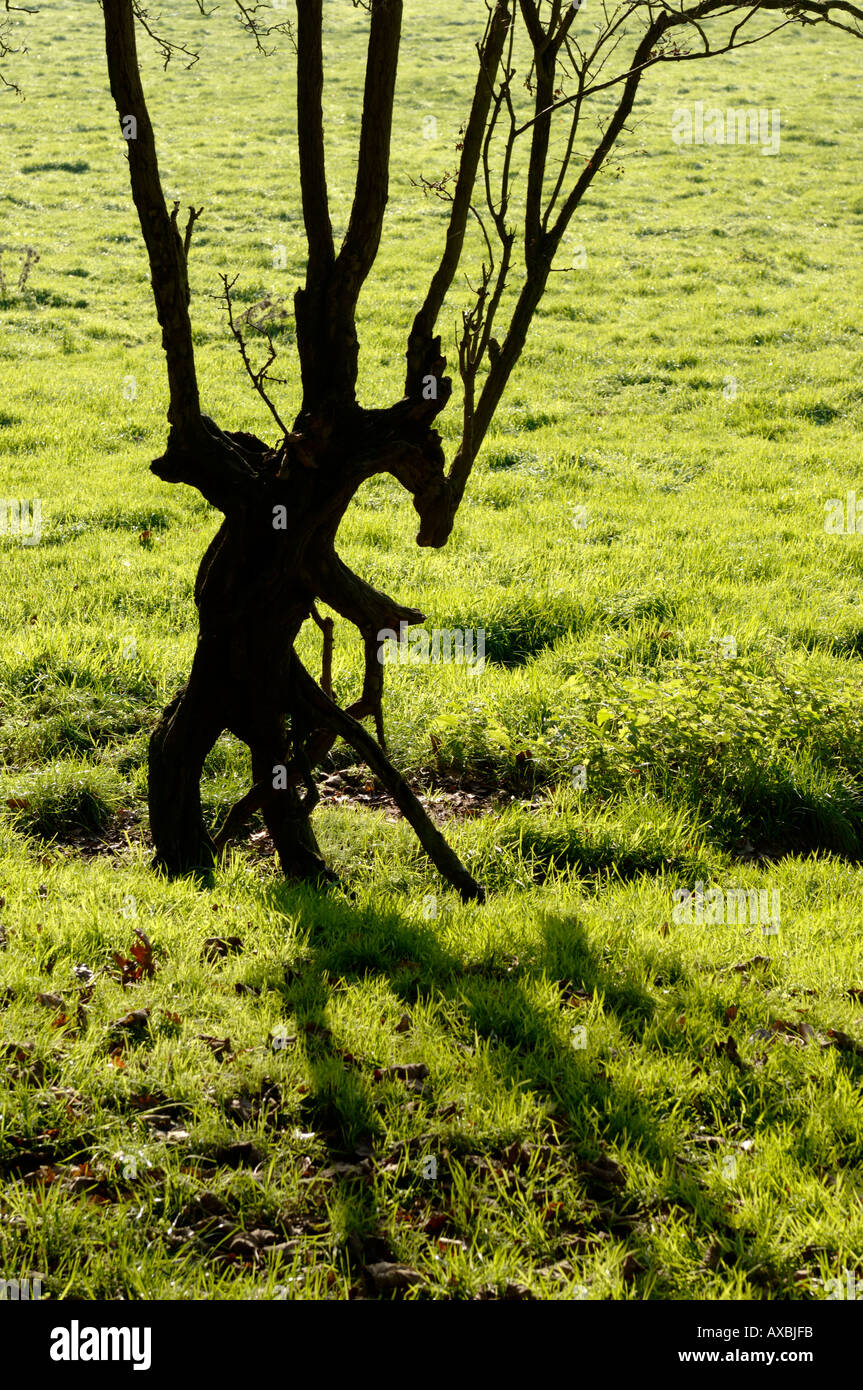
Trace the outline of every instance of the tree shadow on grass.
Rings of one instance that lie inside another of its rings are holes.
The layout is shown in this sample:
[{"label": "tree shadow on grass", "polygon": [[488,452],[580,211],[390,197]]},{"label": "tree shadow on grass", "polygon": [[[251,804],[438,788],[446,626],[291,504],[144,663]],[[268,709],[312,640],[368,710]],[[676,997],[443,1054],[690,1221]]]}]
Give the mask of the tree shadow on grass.
[{"label": "tree shadow on grass", "polygon": [[[459,1122],[459,1067],[481,1066],[485,1084],[521,1098],[526,1090],[554,1110],[546,1130],[555,1162],[577,1175],[581,1196],[573,1219],[590,1210],[606,1232],[630,1230],[644,1206],[625,1172],[603,1154],[605,1145],[624,1138],[648,1161],[660,1167],[668,1158],[655,1111],[629,1087],[619,1088],[587,1031],[585,1047],[575,1035],[596,992],[626,1038],[638,1039],[654,1014],[655,1002],[637,983],[619,980],[602,949],[575,920],[553,915],[542,917],[542,941],[530,960],[517,961],[498,952],[471,961],[444,945],[436,928],[408,921],[392,910],[361,910],[334,897],[317,904],[282,884],[265,890],[270,910],[298,916],[304,956],[297,967],[273,979],[303,1049],[308,1090],[301,1103],[301,1124],[325,1142],[329,1201],[336,1197],[343,1227],[353,1232],[349,1258],[354,1271],[393,1255],[379,1231],[383,1209],[373,1175],[392,1174],[397,1204],[410,1202],[425,1190],[440,1200],[452,1184],[453,1167],[493,1170],[531,1162],[516,1143],[485,1140]],[[353,1055],[336,1037],[327,1018],[330,1003],[345,987],[360,981],[380,984],[406,1008],[432,1002],[452,1027],[448,1060],[425,1073],[423,1057],[407,1032],[394,1055]],[[423,1186],[423,1169],[431,1157],[441,1161],[433,1187]],[[396,1142],[387,1117],[395,1108],[406,1112]]]}]

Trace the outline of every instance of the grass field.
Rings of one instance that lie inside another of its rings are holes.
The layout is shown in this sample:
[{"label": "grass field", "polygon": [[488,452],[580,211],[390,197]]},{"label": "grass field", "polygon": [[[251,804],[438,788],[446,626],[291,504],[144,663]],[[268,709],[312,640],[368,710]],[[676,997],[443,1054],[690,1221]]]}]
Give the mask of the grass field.
[{"label": "grass field", "polygon": [[[41,501],[40,543],[0,535],[0,1278],[41,1274],[46,1297],[341,1298],[388,1293],[362,1266],[398,1261],[407,1298],[823,1298],[863,1250],[863,965],[863,739],[859,536],[825,532],[825,503],[857,488],[863,405],[863,66],[859,44],[830,30],[793,31],[763,49],[650,73],[620,162],[594,185],[551,286],[446,550],[418,550],[414,509],[393,480],[366,485],[339,533],[344,560],[440,628],[484,628],[488,661],[481,674],[453,665],[390,667],[385,712],[393,759],[448,817],[447,834],[491,893],[486,907],[463,907],[433,874],[402,821],[361,804],[367,781],[337,746],[315,828],[353,896],[286,887],[258,841],[231,854],[208,889],[157,879],[146,866],[146,741],[156,716],[187,674],[196,636],[193,577],[219,516],[194,493],[160,484],[146,466],[164,447],[166,393],[158,330],[100,43],[100,7],[75,0],[26,19],[30,52],[13,60],[26,101],[4,92],[0,241],[40,252],[19,293],[20,253],[4,250],[0,327],[0,495]],[[226,332],[218,273],[238,274],[237,303],[292,295],[303,269],[291,52],[264,61],[223,11],[206,21],[168,0],[161,11],[204,55],[190,72],[142,50],[167,191],[203,207],[190,264],[203,407],[225,427],[270,433]],[[390,202],[381,257],[361,302],[362,399],[383,404],[400,393],[406,333],[440,246],[446,211],[410,182],[450,168],[484,6],[408,0]],[[362,86],[363,10],[328,4],[328,137],[336,223],[347,220]],[[672,111],[695,103],[781,110],[781,149],[674,145]],[[672,894],[696,886],[779,893],[781,925],[685,923]],[[226,735],[206,765],[205,807],[216,819],[249,784],[244,749]],[[336,690],[342,700],[358,687],[361,655],[337,624]],[[296,356],[289,321],[280,327],[283,415],[298,405]]]}]

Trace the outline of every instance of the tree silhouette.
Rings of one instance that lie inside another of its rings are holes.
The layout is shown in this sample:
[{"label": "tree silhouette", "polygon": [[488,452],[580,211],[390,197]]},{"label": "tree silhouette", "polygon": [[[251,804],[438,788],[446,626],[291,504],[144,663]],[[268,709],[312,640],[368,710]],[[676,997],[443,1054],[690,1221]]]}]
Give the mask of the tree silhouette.
[{"label": "tree silhouette", "polygon": [[[289,33],[295,50],[300,189],[307,250],[306,280],[293,299],[303,402],[289,429],[273,396],[275,348],[255,371],[231,305],[231,280],[222,281],[229,321],[251,381],[271,411],[277,432],[274,443],[222,427],[201,411],[193,345],[187,265],[198,210],[191,208],[184,229],[166,205],[136,51],[136,25],[145,27],[165,55],[198,56],[155,33],[153,21],[137,0],[102,0],[110,86],[128,146],[131,187],[147,251],[168,373],[170,426],[166,451],[151,467],[159,479],[194,487],[225,516],[200,565],[195,591],[201,628],[189,680],[164,712],[149,742],[149,801],[156,862],[175,873],[206,866],[256,809],[261,810],[287,877],[329,878],[309,820],[318,796],[312,772],[340,736],[371,769],[397,803],[439,871],[467,900],[483,893],[386,755],[383,735],[381,633],[424,616],[369,585],[341,561],[334,545],[339,524],[358,488],[373,475],[391,473],[409,493],[419,517],[418,545],[440,547],[447,542],[475,460],[523,347],[564,236],[587,190],[606,165],[631,115],[641,80],[653,66],[707,59],[759,41],[792,26],[823,22],[863,38],[863,8],[841,1],[736,5],[714,0],[691,4],[644,0],[594,6],[590,25],[578,21],[581,5],[557,0],[491,0],[476,57],[475,85],[461,133],[457,169],[425,188],[450,203],[443,249],[408,335],[404,395],[386,408],[367,409],[357,399],[359,348],[356,326],[357,301],[378,255],[387,203],[392,122],[402,23],[402,0],[366,0],[368,45],[354,197],[345,237],[337,248],[328,199],[323,118],[323,0],[297,0],[295,23],[262,4],[235,4],[259,49],[274,30]],[[254,784],[214,836],[203,822],[199,783],[205,757],[225,728],[250,747]],[[435,423],[455,396],[437,327],[447,295],[467,257],[474,282],[456,346],[462,437],[449,463]],[[360,698],[346,710],[336,704],[331,691],[332,621],[319,615],[319,600],[355,626],[365,649],[365,674]],[[316,681],[297,656],[295,641],[307,620],[323,629],[324,675]],[[599,135],[581,149],[600,95]],[[480,229],[480,265],[470,249],[470,225]],[[373,719],[376,738],[361,723]]]}]

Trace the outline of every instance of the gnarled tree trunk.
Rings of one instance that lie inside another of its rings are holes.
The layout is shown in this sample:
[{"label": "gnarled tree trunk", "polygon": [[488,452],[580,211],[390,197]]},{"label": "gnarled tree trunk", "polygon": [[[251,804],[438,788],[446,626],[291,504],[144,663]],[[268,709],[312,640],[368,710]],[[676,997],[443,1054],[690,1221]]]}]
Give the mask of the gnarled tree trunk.
[{"label": "gnarled tree trunk", "polygon": [[[437,869],[467,898],[480,897],[482,892],[359,719],[373,716],[381,732],[382,669],[378,657],[381,630],[423,620],[420,611],[399,605],[349,571],[334,551],[336,530],[359,485],[387,461],[397,469],[410,445],[381,435],[379,422],[354,408],[342,428],[333,428],[317,459],[299,434],[274,452],[250,435],[223,435],[204,417],[204,452],[221,451],[237,476],[230,500],[222,499],[226,518],[201,563],[195,594],[201,626],[189,682],[164,712],[150,742],[150,816],[157,861],[173,873],[211,866],[217,851],[254,810],[261,810],[287,877],[319,879],[329,877],[308,819],[318,797],[311,772],[340,736],[376,774],[410,822]],[[313,680],[296,655],[295,642],[303,622],[315,616],[318,598],[355,623],[363,638],[366,658],[363,694],[348,711],[338,708],[327,689]],[[215,841],[204,826],[200,801],[200,779],[204,758],[226,728],[251,749],[254,786],[232,812]]]},{"label": "gnarled tree trunk", "polygon": [[[295,32],[300,186],[308,253],[305,280],[294,301],[303,403],[291,430],[285,426],[266,389],[275,348],[262,368],[253,370],[225,288],[229,321],[251,381],[279,426],[281,441],[273,448],[251,435],[226,432],[201,413],[189,312],[188,258],[197,211],[191,207],[184,235],[166,207],[136,53],[136,16],[169,58],[176,45],[157,35],[140,0],[103,0],[109,78],[122,130],[127,137],[132,192],[146,245],[168,373],[170,430],[166,454],[151,465],[157,477],[194,486],[225,518],[202,562],[196,588],[201,630],[189,682],[165,711],[150,741],[150,810],[157,861],[173,872],[206,866],[255,809],[262,811],[287,875],[305,879],[327,876],[309,820],[317,795],[312,770],[341,736],[389,790],[439,871],[466,898],[482,897],[481,889],[440,835],[383,751],[381,632],[423,617],[376,590],[346,568],[334,550],[338,523],[364,480],[388,472],[410,492],[420,520],[418,544],[442,547],[450,533],[474,461],[521,352],[561,242],[579,205],[626,127],[643,74],[658,63],[713,56],[793,24],[823,21],[863,38],[863,7],[846,0],[765,0],[761,5],[714,0],[668,5],[632,0],[580,25],[579,5],[557,0],[490,0],[470,112],[460,134],[457,175],[425,186],[452,203],[444,248],[407,342],[404,396],[388,409],[367,410],[357,402],[356,303],[378,253],[387,199],[391,131],[403,0],[364,0],[369,32],[355,192],[347,232],[337,252],[329,212],[323,122],[323,0],[298,0]],[[459,267],[471,218],[480,226],[484,255],[457,349],[464,408],[461,440],[448,470],[435,422],[453,393],[435,328]],[[214,839],[201,817],[200,778],[206,755],[224,728],[249,744],[254,782]],[[364,644],[365,676],[361,698],[347,711],[335,704],[330,685],[332,622],[317,613],[318,599],[355,625]],[[301,625],[311,619],[324,630],[324,672],[316,683],[294,650]],[[580,156],[582,121],[590,99],[615,91],[589,158]],[[528,114],[516,111],[515,14],[520,15],[526,60],[521,82],[533,102]],[[494,333],[518,250],[524,273],[499,342]],[[243,22],[262,49],[260,7],[236,2]],[[517,166],[525,170],[520,233],[513,222],[511,202]],[[633,49],[608,72],[607,62],[634,30]],[[770,28],[752,35],[752,20],[762,14]],[[552,140],[558,114],[565,119],[561,139]],[[519,140],[526,140],[526,161],[514,158]],[[378,741],[360,724],[373,717]]]}]

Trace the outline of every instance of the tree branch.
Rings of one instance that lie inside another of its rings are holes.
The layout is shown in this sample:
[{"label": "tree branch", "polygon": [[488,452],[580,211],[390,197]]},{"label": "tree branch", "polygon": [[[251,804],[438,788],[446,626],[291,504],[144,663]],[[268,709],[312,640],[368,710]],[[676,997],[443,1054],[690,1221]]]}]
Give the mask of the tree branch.
[{"label": "tree branch", "polygon": [[226,274],[221,274],[230,330],[238,346],[242,361],[248,375],[256,391],[267,407],[285,438],[289,435],[290,431],[281,418],[275,405],[265,389],[264,381],[272,381],[278,384],[287,384],[279,379],[269,377],[269,369],[276,360],[278,355],[269,332],[263,329],[268,342],[269,350],[268,358],[262,367],[256,371],[251,366],[242,332],[234,319],[231,292],[237,277],[229,282]]},{"label": "tree branch", "polygon": [[322,390],[325,371],[325,356],[321,330],[324,311],[324,293],[335,259],[335,253],[327,190],[322,103],[323,89],[322,0],[297,0],[297,88],[298,144],[302,208],[308,249],[308,257],[305,287],[296,293],[295,304],[298,349],[304,393],[304,411],[310,412]]},{"label": "tree branch", "polygon": [[153,130],[143,91],[137,57],[133,0],[103,0],[107,59],[111,90],[122,128],[131,116],[136,124],[128,141],[132,192],[148,254],[157,313],[167,364],[170,399],[168,416],[177,444],[190,448],[201,435],[201,416],[188,305],[190,297],[185,253],[175,217],[169,216],[160,180]]},{"label": "tree branch", "polygon": [[371,0],[371,15],[355,196],[346,234],[337,258],[330,296],[334,306],[355,308],[360,290],[372,267],[378,250],[388,195],[389,165],[394,96],[401,36],[402,0]]},{"label": "tree branch", "polygon": [[461,258],[468,219],[494,91],[494,80],[500,64],[507,33],[511,32],[512,17],[508,7],[509,0],[499,0],[490,16],[484,38],[478,48],[479,67],[471,111],[465,128],[462,152],[445,245],[440,263],[432,278],[426,298],[414,320],[408,343],[405,395],[417,394],[427,373],[430,356],[440,357],[440,340],[433,340],[434,328],[447,293],[451,286]]}]

